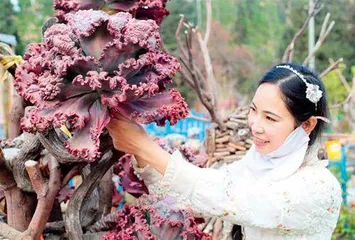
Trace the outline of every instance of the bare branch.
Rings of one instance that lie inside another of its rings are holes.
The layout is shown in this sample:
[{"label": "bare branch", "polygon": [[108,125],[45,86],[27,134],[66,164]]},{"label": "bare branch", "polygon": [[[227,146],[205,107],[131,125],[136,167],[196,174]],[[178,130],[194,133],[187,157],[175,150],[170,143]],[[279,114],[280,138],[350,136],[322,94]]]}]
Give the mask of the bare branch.
[{"label": "bare branch", "polygon": [[21,133],[21,126],[20,121],[24,114],[25,103],[24,100],[15,90],[13,98],[13,103],[11,111],[9,127],[8,129],[9,131],[9,139],[13,139],[20,135]]},{"label": "bare branch", "polygon": [[288,46],[287,47],[284,53],[282,58],[282,62],[291,62],[293,58],[295,44],[298,39],[303,33],[308,25],[309,20],[313,17],[318,13],[320,9],[319,4],[319,0],[316,0],[313,6],[313,8],[312,10],[306,19],[303,25],[302,26],[295,35]]},{"label": "bare branch", "polygon": [[179,49],[181,52],[184,58],[187,59],[188,57],[188,55],[184,48],[180,37],[180,33],[182,28],[184,24],[185,19],[184,15],[181,15],[181,19],[180,20],[177,28],[175,33],[175,37],[177,41]]},{"label": "bare branch", "polygon": [[211,30],[212,18],[212,7],[211,0],[206,0],[206,28],[205,35],[203,41],[206,46],[207,46]]},{"label": "bare branch", "polygon": [[[38,188],[33,188],[40,191],[35,193],[37,193],[38,201],[37,207],[30,224],[28,228],[24,233],[24,236],[30,236],[34,239],[39,239],[40,236],[45,228],[46,224],[48,220],[52,209],[58,192],[59,192],[61,184],[60,180],[61,174],[60,168],[57,160],[52,156],[49,159],[48,167],[50,172],[49,181],[43,182],[43,184],[47,186],[42,186]],[[30,170],[31,171],[36,174],[41,174],[35,169],[37,165],[32,161],[27,164],[26,168],[35,168]],[[38,177],[29,172],[30,177],[32,183],[36,181],[41,181],[41,177],[35,178]],[[48,189],[45,195],[40,195],[43,193],[43,189]]]},{"label": "bare branch", "polygon": [[83,234],[80,221],[80,212],[83,205],[84,199],[91,194],[98,184],[100,180],[104,175],[111,167],[123,154],[123,153],[115,151],[113,155],[111,152],[106,153],[89,175],[85,180],[74,193],[69,203],[66,214],[65,223],[67,232],[70,239],[77,240],[81,240]]},{"label": "bare branch", "polygon": [[349,93],[345,100],[342,102],[331,105],[329,108],[330,109],[342,108],[343,107],[348,103],[349,103],[352,98],[352,93]]},{"label": "bare branch", "polygon": [[81,162],[85,162],[85,160],[76,158],[69,153],[68,152],[65,148],[64,139],[61,139],[54,130],[50,130],[46,135],[38,133],[37,136],[40,141],[50,154],[56,158],[61,163]]},{"label": "bare branch", "polygon": [[[349,84],[346,80],[344,76],[340,70],[339,69],[335,69],[335,71],[339,78],[342,83],[346,89],[349,94],[351,92],[351,88]],[[330,58],[329,61],[332,65],[334,62],[334,60]]]},{"label": "bare branch", "polygon": [[319,78],[323,78],[326,75],[331,71],[338,68],[339,67],[339,63],[343,62],[343,58],[338,59],[336,62],[331,63],[320,75],[319,73]]},{"label": "bare branch", "polygon": [[7,224],[2,222],[0,222],[0,233],[1,233],[0,235],[9,239],[17,239],[21,234],[22,233],[18,231],[11,227]]},{"label": "bare branch", "polygon": [[[180,59],[183,65],[183,69],[180,72],[184,80],[194,89],[203,105],[204,105],[210,114],[212,121],[218,123],[221,129],[225,128],[222,120],[218,113],[217,105],[217,87],[216,80],[214,75],[212,63],[207,45],[211,29],[212,13],[211,1],[208,0],[206,4],[207,10],[207,27],[205,36],[203,39],[197,27],[194,28],[190,23],[185,23],[183,15],[180,20],[175,35],[178,44],[178,48],[181,53],[180,55]],[[193,37],[197,37],[198,44],[201,51],[204,62],[204,67],[206,71],[206,77],[202,74],[200,69],[194,62],[194,57],[192,44],[193,42]],[[185,32],[185,44],[182,43],[180,35],[183,26],[187,28]]]},{"label": "bare branch", "polygon": [[323,43],[325,39],[328,35],[334,26],[335,22],[333,20],[328,27],[328,22],[330,18],[330,13],[327,13],[327,14],[323,22],[320,34],[318,39],[314,47],[311,52],[306,58],[303,63],[303,65],[308,65],[311,59],[319,48],[320,48]]},{"label": "bare branch", "polygon": [[39,155],[41,151],[42,147],[41,143],[38,138],[34,135],[30,134],[26,134],[26,140],[18,155],[13,159],[12,164],[12,171],[16,182],[18,187],[22,190],[28,191],[29,192],[33,192],[33,190],[32,186],[25,169],[25,162],[30,159],[36,159]]},{"label": "bare branch", "polygon": [[35,161],[31,160],[29,160],[25,162],[25,167],[29,175],[33,188],[34,189],[36,193],[38,198],[42,198],[43,197],[47,194],[48,188],[48,187],[39,167],[39,163]]},{"label": "bare branch", "polygon": [[190,113],[187,117],[188,118],[197,120],[205,122],[211,122],[211,119],[200,117],[194,115]]},{"label": "bare branch", "polygon": [[1,147],[0,150],[0,191],[5,191],[11,188],[16,186],[16,183],[13,176],[12,172],[6,166],[4,157]]}]

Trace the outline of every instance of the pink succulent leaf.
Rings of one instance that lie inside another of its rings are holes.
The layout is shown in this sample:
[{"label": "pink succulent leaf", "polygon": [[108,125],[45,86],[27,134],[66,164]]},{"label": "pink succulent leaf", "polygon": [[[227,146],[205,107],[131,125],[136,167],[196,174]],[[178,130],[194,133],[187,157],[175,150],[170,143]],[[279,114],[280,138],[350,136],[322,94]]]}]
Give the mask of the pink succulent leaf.
[{"label": "pink succulent leaf", "polygon": [[133,14],[138,19],[153,19],[159,24],[162,22],[163,18],[170,13],[165,9],[167,0],[54,0],[54,8],[59,11],[57,15],[60,19],[64,18],[63,16],[67,13],[82,10],[92,9],[97,10],[102,9],[106,9],[110,12],[127,12]]},{"label": "pink succulent leaf", "polygon": [[148,194],[148,189],[147,187],[142,180],[138,179],[138,178],[134,172],[133,166],[132,163],[132,155],[127,154],[122,157],[119,160],[115,167],[114,171],[120,178],[120,183],[122,186],[124,191],[125,191],[137,198],[144,194]]},{"label": "pink succulent leaf", "polygon": [[80,54],[80,50],[77,46],[78,40],[78,36],[75,35],[73,30],[74,29],[69,26],[64,24],[55,24],[55,28],[51,27],[44,33],[44,38],[46,46],[47,47],[58,54],[58,53],[64,56],[72,56]]},{"label": "pink succulent leaf", "polygon": [[76,128],[79,129],[73,132],[73,137],[66,142],[66,148],[74,157],[86,159],[89,161],[94,161],[102,156],[102,152],[99,152],[100,144],[100,136],[104,129],[111,119],[109,115],[108,108],[100,104],[100,103],[97,99],[91,106],[89,110],[89,118],[86,124],[83,128]]},{"label": "pink succulent leaf", "polygon": [[39,104],[42,100],[41,98],[39,85],[37,83],[37,78],[36,74],[27,70],[28,66],[28,64],[24,63],[23,65],[18,67],[16,70],[16,77],[17,81],[14,82],[14,85],[17,90],[22,97],[33,104]]},{"label": "pink succulent leaf", "polygon": [[161,44],[161,40],[159,30],[159,26],[152,20],[148,20],[144,21],[135,19],[131,19],[129,24],[125,27],[125,41],[134,43],[135,44],[139,44],[139,46],[144,48],[151,49],[156,49],[158,45],[159,47]]},{"label": "pink succulent leaf", "polygon": [[60,93],[58,94],[56,99],[59,101],[64,101],[68,99],[79,97],[84,95],[87,94],[93,93],[93,91],[91,88],[84,86],[75,86],[70,84],[66,84],[63,88],[62,86]]},{"label": "pink succulent leaf", "polygon": [[137,206],[130,205],[125,205],[121,211],[117,215],[116,229],[103,236],[102,240],[114,240],[118,239],[137,240],[158,240],[158,238],[153,235],[150,231],[148,222],[147,221],[146,216],[142,210]]},{"label": "pink succulent leaf", "polygon": [[117,214],[116,226],[114,230],[105,235],[103,239],[107,240],[122,239],[133,239],[138,240],[155,239],[197,240],[210,240],[213,238],[206,233],[202,232],[198,227],[198,223],[189,210],[175,210],[171,208],[171,205],[165,205],[169,204],[170,200],[165,199],[161,202],[154,202],[147,205],[140,202],[138,206],[130,205],[125,205],[123,209]]},{"label": "pink succulent leaf", "polygon": [[111,34],[117,38],[123,37],[122,36],[122,31],[126,26],[132,19],[132,15],[128,13],[121,12],[111,16],[108,23],[107,28],[110,33]]},{"label": "pink succulent leaf", "polygon": [[118,104],[115,108],[115,110],[126,116],[139,122],[144,124],[152,122],[156,122],[158,126],[163,126],[168,119],[172,125],[176,124],[179,119],[185,118],[188,114],[188,108],[186,104],[178,91],[174,89],[170,89],[168,92],[160,93],[148,98],[141,98],[137,100],[128,103],[124,103]]},{"label": "pink succulent leaf", "polygon": [[105,5],[105,0],[54,0],[54,7],[55,9],[64,11],[66,13],[72,11],[77,11],[80,9],[98,9]]},{"label": "pink succulent leaf", "polygon": [[130,85],[138,85],[142,83],[152,83],[159,84],[165,90],[165,84],[170,83],[172,78],[180,67],[180,65],[176,58],[170,56],[165,53],[148,52],[145,54],[140,55],[138,59],[131,58],[126,61],[119,66],[119,71],[115,74],[125,77]]},{"label": "pink succulent leaf", "polygon": [[110,16],[104,12],[100,11],[90,10],[82,10],[75,13],[71,13],[66,16],[66,20],[68,21],[68,26],[70,26],[79,38],[80,44],[86,56],[94,56],[95,58],[99,58],[101,54],[103,46],[104,46],[114,40],[114,37],[107,30],[107,22]]},{"label": "pink succulent leaf", "polygon": [[150,7],[148,4],[148,8],[146,7],[142,7],[136,10],[136,18],[139,19],[152,19],[156,21],[156,23],[160,25],[162,22],[165,16],[169,15],[169,13],[165,7],[166,0],[158,1],[150,0]]},{"label": "pink succulent leaf", "polygon": [[61,189],[58,194],[57,197],[58,202],[60,203],[64,202],[65,203],[70,199],[75,190],[75,188],[73,187],[71,187],[67,185]]},{"label": "pink succulent leaf", "polygon": [[84,127],[89,118],[89,107],[98,97],[96,93],[91,94],[87,94],[80,97],[75,98],[71,98],[65,101],[61,102],[55,102],[47,103],[47,108],[40,108],[33,106],[25,108],[25,115],[21,122],[23,130],[30,132],[45,132],[50,129],[51,126],[55,128],[58,128],[66,124],[69,130],[75,129],[79,129]]},{"label": "pink succulent leaf", "polygon": [[80,57],[76,57],[72,60],[70,65],[68,65],[67,73],[66,78],[69,80],[73,80],[74,77],[72,76],[81,75],[86,75],[87,72],[95,70],[98,71],[100,71],[100,67],[94,57],[88,56],[78,56]]},{"label": "pink succulent leaf", "polygon": [[123,63],[128,59],[131,59],[136,57],[138,52],[141,48],[132,44],[124,44],[118,40],[116,40],[111,43],[107,45],[106,46],[103,50],[99,60],[104,70],[110,73],[111,74],[113,74],[115,70],[117,70],[118,66]]}]

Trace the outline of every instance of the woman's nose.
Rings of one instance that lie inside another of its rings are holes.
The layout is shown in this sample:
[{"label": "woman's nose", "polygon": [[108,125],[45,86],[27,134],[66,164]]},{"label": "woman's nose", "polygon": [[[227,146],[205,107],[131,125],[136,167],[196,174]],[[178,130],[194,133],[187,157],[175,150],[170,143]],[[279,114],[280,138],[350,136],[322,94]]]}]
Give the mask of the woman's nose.
[{"label": "woman's nose", "polygon": [[264,128],[260,122],[256,120],[252,122],[250,126],[253,133],[256,134],[260,134],[265,132]]}]

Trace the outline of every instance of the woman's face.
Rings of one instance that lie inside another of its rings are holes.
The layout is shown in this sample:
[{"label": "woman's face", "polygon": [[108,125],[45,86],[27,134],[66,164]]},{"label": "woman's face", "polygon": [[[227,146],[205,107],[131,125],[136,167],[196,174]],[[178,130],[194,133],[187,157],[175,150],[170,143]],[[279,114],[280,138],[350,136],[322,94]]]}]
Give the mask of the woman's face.
[{"label": "woman's face", "polygon": [[288,110],[282,98],[282,94],[278,86],[270,83],[263,83],[258,88],[251,103],[250,110],[248,117],[248,123],[252,131],[253,141],[258,152],[265,154],[270,153],[278,148],[294,130],[296,127],[296,121]]}]

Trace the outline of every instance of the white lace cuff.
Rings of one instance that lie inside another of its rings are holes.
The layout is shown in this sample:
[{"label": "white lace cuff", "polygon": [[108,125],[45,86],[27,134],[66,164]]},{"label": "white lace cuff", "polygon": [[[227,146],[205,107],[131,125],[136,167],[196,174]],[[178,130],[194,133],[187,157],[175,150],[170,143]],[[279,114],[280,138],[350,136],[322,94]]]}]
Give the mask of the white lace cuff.
[{"label": "white lace cuff", "polygon": [[183,198],[190,199],[191,195],[193,192],[199,178],[202,169],[186,161],[178,150],[173,152],[173,153],[169,162],[165,173],[163,178],[161,182],[162,192],[169,195],[175,195],[177,194],[182,196]]},{"label": "white lace cuff", "polygon": [[156,170],[148,164],[148,165],[143,168],[138,167],[137,160],[133,156],[132,163],[135,173],[135,175],[140,179],[144,180],[145,183],[148,187],[149,189],[149,185],[151,185],[155,184],[160,181],[163,177],[163,175],[161,174]]}]

